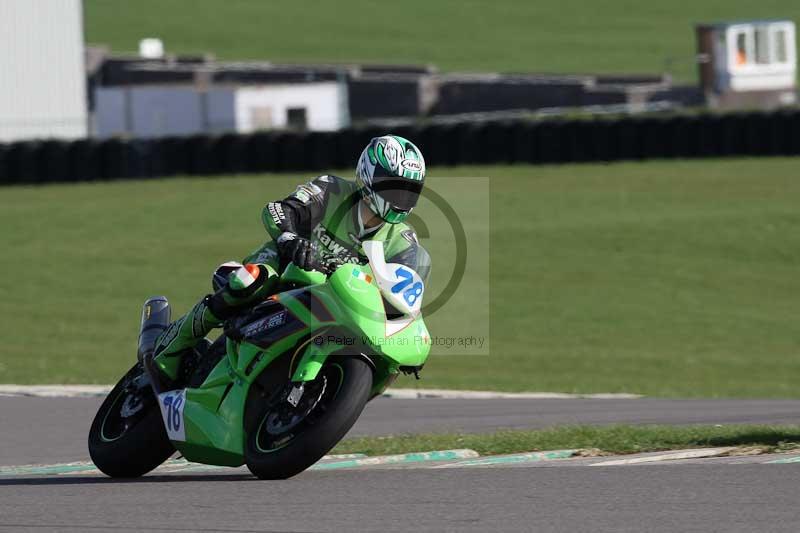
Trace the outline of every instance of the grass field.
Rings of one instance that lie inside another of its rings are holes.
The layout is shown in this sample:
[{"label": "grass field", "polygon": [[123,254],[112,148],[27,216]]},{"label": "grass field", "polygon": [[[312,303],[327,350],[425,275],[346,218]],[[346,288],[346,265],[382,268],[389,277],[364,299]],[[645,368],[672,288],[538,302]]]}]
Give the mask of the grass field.
[{"label": "grass field", "polygon": [[700,0],[693,2],[644,2],[629,0],[545,0],[541,1],[409,0],[395,7],[382,2],[345,0],[340,2],[265,0],[144,0],[125,2],[106,0],[84,0],[87,42],[110,44],[116,51],[134,51],[142,37],[161,37],[170,52],[214,52],[219,58],[236,60],[253,59],[292,62],[318,62],[433,63],[447,71],[626,72],[671,72],[681,81],[696,78],[694,23],[749,18],[800,18],[800,3],[790,0]]},{"label": "grass field", "polygon": [[[491,277],[485,281],[491,290],[491,356],[431,357],[421,384],[428,387],[579,392],[630,392],[665,396],[800,397],[800,159],[786,159],[632,163],[608,165],[482,167],[431,169],[431,175],[486,175],[491,177]],[[265,237],[258,218],[264,201],[288,192],[301,176],[246,176],[238,177],[0,188],[0,382],[35,383],[111,383],[133,361],[140,306],[145,297],[163,292],[181,312],[208,290],[210,271],[222,261],[243,256]],[[432,334],[449,329],[472,315],[466,306],[461,313],[438,313],[429,321]],[[469,193],[461,188],[452,188],[452,201]],[[433,249],[434,280],[443,278],[436,270],[438,249]]]},{"label": "grass field", "polygon": [[420,434],[383,437],[361,437],[345,439],[335,448],[334,453],[364,453],[370,456],[450,449],[473,449],[482,456],[537,451],[576,449],[598,454],[628,454],[680,449],[708,447],[725,447],[758,448],[763,452],[797,451],[800,435],[800,426],[735,425],[697,426],[641,426],[615,425],[611,426],[564,426],[538,430],[511,430],[480,434]]}]

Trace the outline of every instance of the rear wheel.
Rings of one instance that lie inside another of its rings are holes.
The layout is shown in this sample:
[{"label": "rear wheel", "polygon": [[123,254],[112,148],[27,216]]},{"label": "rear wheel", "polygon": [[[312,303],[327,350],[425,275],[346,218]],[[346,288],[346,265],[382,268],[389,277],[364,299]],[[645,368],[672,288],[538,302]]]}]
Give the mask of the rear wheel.
[{"label": "rear wheel", "polygon": [[288,396],[293,387],[291,383],[261,405],[252,406],[258,411],[253,428],[247,435],[245,455],[247,466],[253,474],[262,479],[284,479],[296,475],[315,463],[339,442],[359,417],[368,399],[372,385],[372,370],[364,360],[351,357],[333,357],[323,367],[315,380],[305,383],[303,393],[296,406],[289,402]]},{"label": "rear wheel", "polygon": [[146,375],[141,365],[137,364],[125,375],[104,400],[94,419],[89,433],[88,444],[90,456],[95,465],[104,473],[112,477],[140,477],[163,463],[175,450],[168,438],[162,421],[157,399],[146,379]]}]

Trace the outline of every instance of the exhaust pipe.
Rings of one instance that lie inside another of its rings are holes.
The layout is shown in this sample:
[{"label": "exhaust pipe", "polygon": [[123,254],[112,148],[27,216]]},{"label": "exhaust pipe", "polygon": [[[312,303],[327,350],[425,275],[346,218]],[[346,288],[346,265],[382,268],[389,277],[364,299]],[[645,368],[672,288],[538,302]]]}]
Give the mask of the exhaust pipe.
[{"label": "exhaust pipe", "polygon": [[162,296],[156,296],[148,299],[143,306],[137,354],[138,359],[141,363],[146,354],[152,353],[154,348],[156,339],[167,327],[170,323],[170,307],[167,298]]},{"label": "exhaust pipe", "polygon": [[156,395],[169,390],[169,386],[154,366],[152,355],[157,338],[170,325],[170,307],[167,298],[162,296],[148,298],[143,307],[138,345],[137,357],[149,377],[150,384]]}]

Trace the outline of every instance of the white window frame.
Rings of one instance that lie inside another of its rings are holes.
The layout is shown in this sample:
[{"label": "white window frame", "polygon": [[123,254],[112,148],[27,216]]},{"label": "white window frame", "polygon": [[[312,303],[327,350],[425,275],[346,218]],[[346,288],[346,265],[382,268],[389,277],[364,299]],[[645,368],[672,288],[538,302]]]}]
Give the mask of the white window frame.
[{"label": "white window frame", "polygon": [[[794,65],[796,61],[795,28],[794,23],[785,22],[780,23],[773,23],[769,25],[770,58],[771,64],[780,65]],[[777,50],[774,44],[776,35],[783,30],[785,36],[786,62],[779,62],[777,59]]]},{"label": "white window frame", "polygon": [[[728,69],[731,71],[738,71],[743,72],[756,67],[755,59],[754,28],[752,25],[742,25],[729,26],[726,31],[726,36],[728,52]],[[737,64],[738,46],[738,37],[742,32],[745,36],[745,53],[747,60],[743,65]]]},{"label": "white window frame", "polygon": [[[728,64],[728,70],[733,73],[745,74],[750,73],[754,74],[790,68],[794,68],[796,61],[795,34],[795,25],[791,22],[772,22],[768,23],[738,24],[726,27],[726,33]],[[757,63],[755,55],[755,33],[756,27],[767,27],[767,42],[769,63]],[[780,30],[785,32],[787,58],[786,62],[778,62],[776,57],[775,36]],[[741,66],[737,62],[737,38],[740,33],[745,33],[745,50],[747,62]]]}]

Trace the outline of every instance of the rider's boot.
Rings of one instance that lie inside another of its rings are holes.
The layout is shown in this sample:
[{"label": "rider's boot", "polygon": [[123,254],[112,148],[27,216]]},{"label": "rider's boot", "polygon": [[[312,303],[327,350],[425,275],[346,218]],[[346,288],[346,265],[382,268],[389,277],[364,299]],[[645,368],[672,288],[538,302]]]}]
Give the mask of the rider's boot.
[{"label": "rider's boot", "polygon": [[248,264],[230,272],[226,283],[213,294],[205,297],[193,307],[190,312],[170,324],[156,340],[153,352],[153,361],[155,368],[172,383],[177,379],[182,355],[189,349],[194,347],[213,329],[221,326],[224,321],[232,317],[254,301],[267,295],[277,278],[273,269],[266,265]]},{"label": "rider's boot", "polygon": [[223,321],[212,312],[209,305],[212,295],[208,295],[195,305],[190,312],[171,323],[156,340],[153,352],[154,367],[170,381],[175,381],[178,375],[182,355],[189,349],[194,347],[213,329],[220,326]]}]

